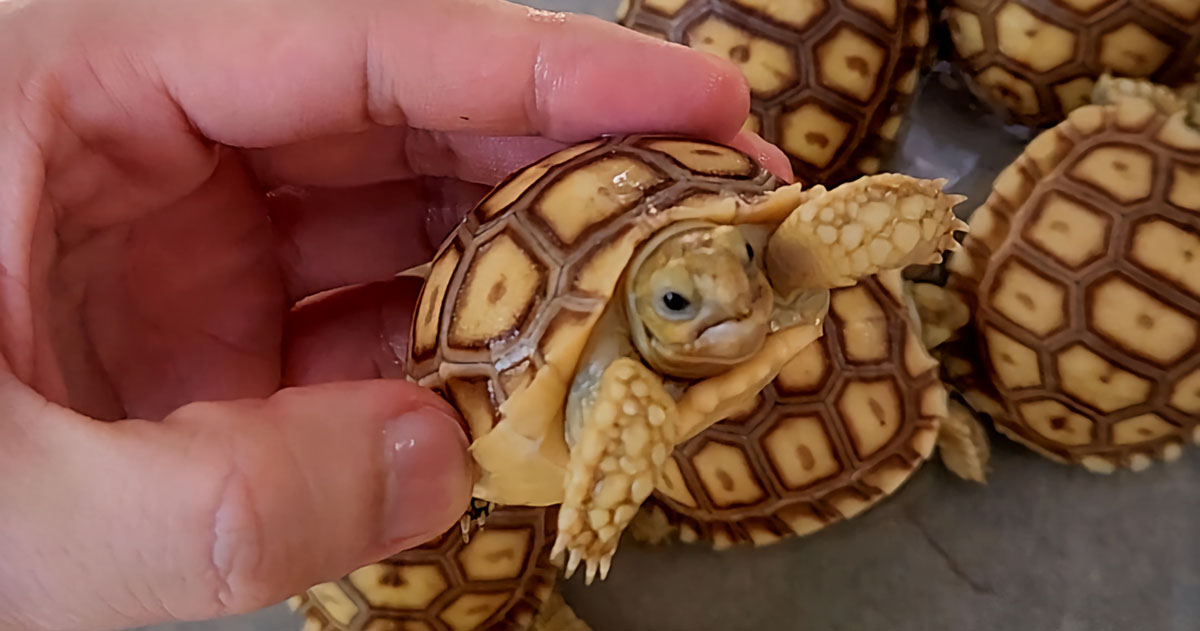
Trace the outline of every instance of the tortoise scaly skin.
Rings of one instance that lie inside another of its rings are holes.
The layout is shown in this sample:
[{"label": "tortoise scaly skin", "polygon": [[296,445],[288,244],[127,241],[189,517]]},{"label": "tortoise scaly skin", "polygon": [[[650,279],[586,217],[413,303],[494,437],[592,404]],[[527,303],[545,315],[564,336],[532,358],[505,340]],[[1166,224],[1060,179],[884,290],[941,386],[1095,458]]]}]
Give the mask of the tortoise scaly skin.
[{"label": "tortoise scaly skin", "polygon": [[[808,535],[836,522],[853,517],[894,492],[932,455],[947,414],[947,393],[938,376],[938,366],[923,344],[899,272],[887,272],[833,292],[824,335],[789,362],[749,406],[678,446],[634,533],[652,543],[674,533],[684,542],[704,541],[719,549],[743,542],[763,546],[794,535]],[[973,462],[977,477],[982,475],[982,462]]]},{"label": "tortoise scaly skin", "polygon": [[[770,382],[787,360],[818,337],[829,290],[885,269],[940,260],[942,251],[957,246],[951,233],[964,227],[951,210],[963,198],[941,193],[941,183],[892,174],[873,175],[835,188],[784,186],[744,154],[714,143],[663,136],[629,136],[602,139],[567,148],[513,175],[470,213],[433,259],[413,320],[408,370],[413,380],[442,394],[462,412],[473,438],[472,452],[483,473],[474,493],[481,499],[509,505],[560,505],[556,553],[566,554],[568,575],[583,564],[589,580],[606,575],[622,532],[662,476],[667,456],[676,443],[706,428]],[[683,315],[676,328],[656,326],[652,314],[671,294],[686,295],[722,316],[697,328],[705,310]],[[637,288],[671,262],[648,262],[659,249],[674,247],[684,260],[708,255],[715,264],[688,263],[660,280],[668,291],[641,301]],[[685,249],[670,245],[689,238],[697,241]],[[771,283],[757,286],[765,272]]]},{"label": "tortoise scaly skin", "polygon": [[1106,71],[1122,77],[1146,78],[1163,85],[1178,86],[1191,81],[1200,67],[1200,4],[1192,0],[945,0],[941,16],[949,30],[951,63],[963,73],[972,92],[1011,122],[1041,129],[1061,122],[1069,112],[1089,102],[1095,82]]},{"label": "tortoise scaly skin", "polygon": [[721,56],[741,68],[751,90],[751,113],[745,125],[785,151],[799,181],[835,186],[863,174],[875,174],[890,155],[906,111],[929,56],[929,18],[926,0],[828,0],[813,2],[769,0],[624,0],[618,11],[618,22],[641,32]]},{"label": "tortoise scaly skin", "polygon": [[486,528],[473,527],[466,538],[457,526],[430,542],[359,569],[336,581],[320,584],[289,600],[289,606],[304,617],[303,631],[527,631],[551,596],[558,571],[549,559],[555,528],[555,510],[537,507],[496,507],[488,517]]},{"label": "tortoise scaly skin", "polygon": [[[971,315],[969,325],[942,346],[949,378],[977,411],[988,414],[1002,433],[1049,458],[1105,474],[1120,468],[1142,470],[1158,459],[1176,460],[1187,442],[1200,442],[1200,187],[1200,130],[1179,101],[1126,94],[1097,95],[1108,104],[1079,107],[1062,123],[1040,134],[1017,160],[997,177],[992,194],[970,219],[972,230],[959,254],[950,259],[947,288]],[[1136,93],[1162,96],[1153,86]]]}]

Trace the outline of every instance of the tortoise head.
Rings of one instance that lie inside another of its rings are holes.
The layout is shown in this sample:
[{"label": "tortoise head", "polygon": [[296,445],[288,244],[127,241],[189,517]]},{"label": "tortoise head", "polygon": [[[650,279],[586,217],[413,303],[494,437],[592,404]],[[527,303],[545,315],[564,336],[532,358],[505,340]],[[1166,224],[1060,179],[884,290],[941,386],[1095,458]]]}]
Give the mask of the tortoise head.
[{"label": "tortoise head", "polygon": [[773,305],[773,294],[756,251],[754,235],[737,227],[699,222],[685,222],[666,228],[647,242],[631,266],[626,289],[627,309],[634,343],[645,360],[659,373],[682,378],[700,378],[718,374],[760,350],[770,330]]}]

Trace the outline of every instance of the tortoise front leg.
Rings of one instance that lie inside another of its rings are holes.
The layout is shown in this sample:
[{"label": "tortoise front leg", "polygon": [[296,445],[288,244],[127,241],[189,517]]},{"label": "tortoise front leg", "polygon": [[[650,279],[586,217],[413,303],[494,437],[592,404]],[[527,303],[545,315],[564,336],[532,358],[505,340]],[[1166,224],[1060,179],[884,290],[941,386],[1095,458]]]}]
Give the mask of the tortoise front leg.
[{"label": "tortoise front leg", "polygon": [[926,180],[899,174],[888,173],[864,177],[828,190],[820,186],[812,188],[770,237],[765,258],[768,276],[776,291],[786,297],[805,291],[843,287],[856,284],[861,279],[887,270],[940,262],[944,252],[960,249],[953,233],[967,230],[968,226],[954,214],[953,207],[967,198],[944,193],[945,180]]},{"label": "tortoise front leg", "polygon": [[598,572],[602,580],[606,577],[621,534],[659,481],[668,457],[675,444],[676,403],[664,387],[661,378],[638,360],[628,357],[619,357],[606,367],[579,405],[578,427],[569,427],[568,432],[574,436],[568,465],[564,499],[558,519],[558,537],[552,553],[553,558],[568,551],[566,574],[568,579],[583,561],[586,566],[586,582],[590,584]]}]

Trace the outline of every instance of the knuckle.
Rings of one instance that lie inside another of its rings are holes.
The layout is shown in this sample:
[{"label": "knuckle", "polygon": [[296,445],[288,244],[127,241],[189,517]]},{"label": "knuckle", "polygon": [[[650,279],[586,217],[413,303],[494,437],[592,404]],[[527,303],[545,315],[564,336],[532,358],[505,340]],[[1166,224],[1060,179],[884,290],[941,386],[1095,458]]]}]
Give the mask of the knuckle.
[{"label": "knuckle", "polygon": [[265,606],[274,600],[278,575],[268,560],[264,524],[251,482],[244,470],[235,459],[231,459],[220,483],[210,517],[211,541],[208,556],[213,583],[210,590],[217,607],[225,614],[243,613]]}]

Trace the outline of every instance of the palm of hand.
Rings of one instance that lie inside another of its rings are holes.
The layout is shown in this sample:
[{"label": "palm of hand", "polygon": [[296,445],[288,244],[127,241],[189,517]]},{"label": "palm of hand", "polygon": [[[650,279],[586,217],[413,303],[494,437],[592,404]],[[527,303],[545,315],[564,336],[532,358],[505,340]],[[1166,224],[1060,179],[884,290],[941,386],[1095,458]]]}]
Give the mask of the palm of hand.
[{"label": "palm of hand", "polygon": [[[125,158],[124,173],[108,168],[116,156],[91,154],[92,170],[77,176],[106,183],[99,194],[55,209],[56,225],[40,232],[41,241],[57,237],[57,261],[46,262],[45,285],[31,289],[44,295],[39,319],[50,324],[34,339],[38,365],[54,368],[39,372],[43,392],[56,394],[62,403],[98,418],[159,418],[189,400],[264,397],[280,386],[283,320],[288,305],[267,207],[256,182],[234,152],[224,152],[210,165],[185,166],[161,181],[138,176],[155,161],[154,154]],[[34,252],[47,251],[54,246],[34,241]]]},{"label": "palm of hand", "polygon": [[[116,156],[94,154],[76,162],[94,165],[94,170],[72,175],[106,183],[97,193],[72,205],[54,206],[55,225],[39,231],[33,252],[56,250],[56,260],[46,262],[45,285],[31,287],[39,321],[47,323],[34,339],[41,391],[95,418],[160,418],[187,401],[266,397],[286,383],[311,381],[313,375],[341,379],[379,377],[373,356],[390,351],[386,341],[407,333],[404,312],[413,284],[404,282],[390,299],[377,290],[351,303],[355,311],[369,310],[377,318],[395,302],[395,315],[373,330],[344,312],[340,330],[291,316],[293,303],[312,293],[348,284],[386,280],[393,271],[417,263],[429,254],[432,239],[486,188],[454,179],[428,178],[350,188],[285,189],[272,195],[252,165],[255,157],[230,149],[203,149],[193,137],[163,139],[165,143],[191,143],[214,158],[173,171],[166,177],[145,177],[160,161],[157,149],[142,156],[122,153],[122,169],[109,169]],[[330,359],[355,353],[363,356],[331,369]],[[404,212],[432,202],[429,213]],[[326,345],[323,356],[313,344]]]}]

